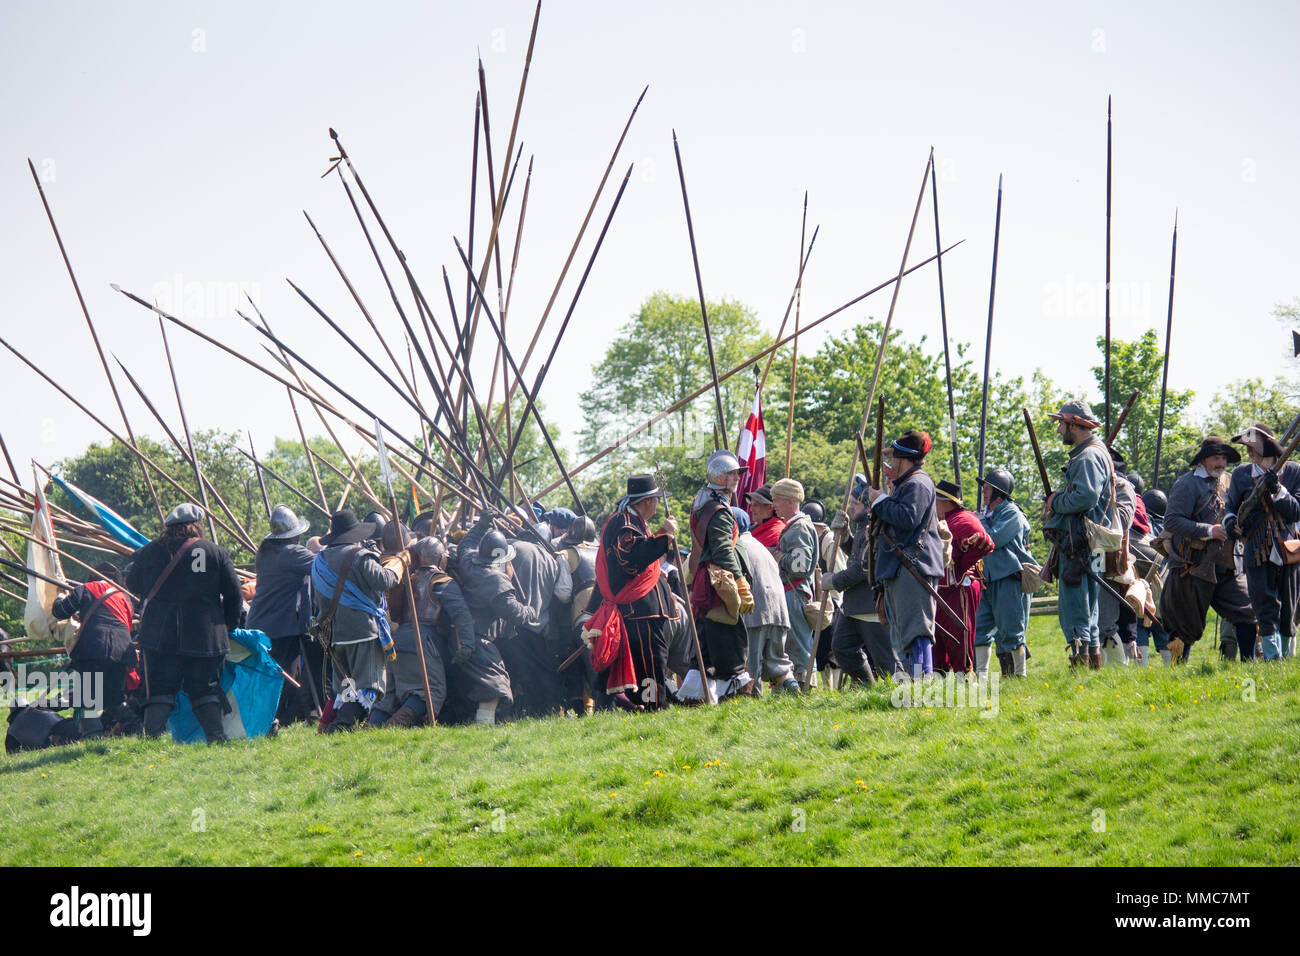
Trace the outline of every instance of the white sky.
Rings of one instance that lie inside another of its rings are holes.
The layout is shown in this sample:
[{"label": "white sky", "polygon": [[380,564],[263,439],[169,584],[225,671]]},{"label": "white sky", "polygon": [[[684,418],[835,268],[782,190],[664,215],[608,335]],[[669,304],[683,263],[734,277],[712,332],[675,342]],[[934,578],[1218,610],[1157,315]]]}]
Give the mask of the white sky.
[{"label": "white sky", "polygon": [[[795,278],[803,190],[820,237],[805,279],[806,321],[896,273],[927,151],[935,145],[944,242],[967,239],[944,263],[950,332],[981,363],[998,174],[1006,175],[992,363],[1011,375],[1040,368],[1072,391],[1089,387],[1103,321],[1106,95],[1115,96],[1112,334],[1129,340],[1154,325],[1163,341],[1172,217],[1178,208],[1180,229],[1171,386],[1197,388],[1199,412],[1220,383],[1285,373],[1286,331],[1269,312],[1300,293],[1297,178],[1300,5],[1156,3],[995,4],[667,3],[617,5],[546,0],[519,128],[526,152],[505,222],[511,243],[529,154],[537,155],[511,315],[511,343],[522,352],[633,102],[650,86],[551,320],[557,326],[627,163],[634,173],[542,395],[569,444],[582,421],[575,399],[619,327],[651,291],[696,292],[670,133],[681,139],[706,295],[742,300],[775,332]],[[398,322],[337,182],[323,179],[335,126],[446,328],[450,328],[439,268],[446,265],[462,305],[465,281],[450,237],[466,238],[476,47],[487,71],[495,160],[501,166],[532,14],[532,3],[6,2],[0,12],[0,274],[2,334],[115,424],[117,415],[24,159],[36,162],[99,334],[178,425],[153,317],[109,289],[109,281],[151,298],[240,348],[260,352],[258,336],[232,316],[225,289],[250,288],[274,328],[308,355],[403,423],[412,419],[283,282],[289,276],[359,338],[366,327],[299,212],[310,212],[382,326],[397,342]],[[283,391],[177,329],[172,338],[192,427],[251,428],[260,448],[294,430]],[[8,393],[1,429],[19,466],[75,454],[104,434],[6,352],[0,358]],[[894,323],[905,336],[940,335],[934,267],[906,279]],[[833,333],[889,308],[885,293],[822,326]],[[934,252],[933,222],[927,200],[913,245],[913,262]],[[162,438],[123,379],[128,411],[140,431]],[[187,309],[193,287],[208,301]]]}]

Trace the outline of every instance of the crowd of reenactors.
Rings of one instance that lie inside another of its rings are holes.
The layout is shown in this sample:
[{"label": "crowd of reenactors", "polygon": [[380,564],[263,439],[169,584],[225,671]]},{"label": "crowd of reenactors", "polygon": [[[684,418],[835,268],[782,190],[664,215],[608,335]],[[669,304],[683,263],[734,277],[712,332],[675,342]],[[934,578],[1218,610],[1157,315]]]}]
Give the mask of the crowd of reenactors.
[{"label": "crowd of reenactors", "polygon": [[[789,476],[736,497],[745,467],[727,450],[710,455],[685,528],[660,508],[668,499],[652,474],[632,474],[614,511],[597,523],[564,507],[487,511],[453,529],[445,514],[425,513],[406,525],[341,509],[324,536],[300,543],[309,525],[281,504],[256,555],[255,582],[240,584],[228,552],[203,538],[201,509],[184,503],[168,514],[162,535],[129,558],[125,588],[146,598],[142,612],[109,582],[83,586],[59,600],[55,615],[81,619],[81,667],[105,674],[110,705],[96,733],[127,725],[123,660],[133,632],[150,680],[136,707],[144,734],[161,735],[182,689],[209,742],[224,740],[221,671],[233,627],[261,630],[271,639],[271,655],[302,687],[282,695],[278,720],[311,719],[327,733],[381,725],[476,724],[550,715],[580,716],[609,708],[637,711],[740,697],[920,679],[935,672],[986,680],[995,655],[1003,678],[1027,676],[1030,596],[1046,582],[1058,581],[1058,618],[1073,667],[1146,666],[1153,648],[1167,664],[1187,660],[1212,607],[1228,627],[1218,644],[1224,657],[1274,659],[1295,653],[1300,472],[1268,428],[1257,424],[1228,440],[1208,435],[1170,491],[1146,490],[1118,452],[1103,442],[1088,404],[1071,399],[1052,418],[1069,454],[1058,490],[1036,505],[1018,501],[1012,473],[997,466],[978,478],[978,500],[968,505],[961,487],[926,473],[931,437],[910,429],[887,444],[879,486],[858,474],[842,511],[805,498],[804,486]],[[1041,507],[1048,554],[1038,563],[1024,507]]]}]

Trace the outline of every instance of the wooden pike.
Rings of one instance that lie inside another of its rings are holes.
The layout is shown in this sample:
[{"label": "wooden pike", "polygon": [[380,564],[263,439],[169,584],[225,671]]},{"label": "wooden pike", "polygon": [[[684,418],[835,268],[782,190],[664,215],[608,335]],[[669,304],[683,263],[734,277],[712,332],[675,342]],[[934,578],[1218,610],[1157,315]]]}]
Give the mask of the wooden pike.
[{"label": "wooden pike", "polygon": [[[272,510],[267,493],[265,484],[262,474],[261,465],[256,456],[251,430],[246,432],[250,445],[250,456],[253,462],[256,475],[268,522],[272,519]],[[307,456],[314,475],[315,467],[311,459],[310,452]]]},{"label": "wooden pike", "polygon": [[[702,648],[693,614],[688,600],[685,610],[691,634],[705,700],[712,706],[718,703],[709,680],[702,652]],[[675,538],[670,542],[670,550],[673,556],[674,564],[683,587],[689,592],[690,585],[685,575],[680,553]],[[671,508],[665,484],[659,472],[656,468],[655,481],[661,492],[666,515],[671,518]],[[754,680],[760,680],[759,676],[751,675]]]},{"label": "wooden pike", "polygon": [[[135,446],[136,442],[132,427],[126,414],[114,380],[109,369],[104,352],[67,254],[40,179],[30,158],[28,164],[53,232],[95,347],[130,441],[131,446]],[[138,463],[157,512],[160,528],[163,524],[164,516],[151,476],[143,463]]]},{"label": "wooden pike", "polygon": [[1139,390],[1135,389],[1131,394],[1120,414],[1116,420],[1113,427],[1106,437],[1106,445],[1109,447],[1114,443],[1118,436],[1126,419],[1134,406],[1139,395]]},{"label": "wooden pike", "polygon": [[[798,276],[795,288],[795,338],[792,351],[790,392],[789,392],[784,476],[789,478],[792,447],[793,415],[796,389],[798,337],[800,321],[802,280],[805,260],[805,236],[808,193],[806,189],[804,198],[802,218]],[[760,393],[762,386],[761,381],[758,385]],[[777,332],[779,338],[783,328]]]},{"label": "wooden pike", "polygon": [[[859,440],[863,439],[873,410],[877,385],[900,291],[902,279],[907,274],[907,260],[930,170],[933,163],[933,152],[932,148],[923,174],[911,224],[896,279],[884,329],[877,353],[863,418],[857,433]],[[852,451],[846,491],[842,510],[847,511],[855,477],[857,472],[858,453],[856,445]],[[816,647],[817,631],[814,635],[814,647],[809,659],[804,680],[805,686],[810,686],[816,663]],[[821,617],[826,618],[831,594],[823,589],[820,601]],[[836,531],[832,554],[838,554],[843,537],[844,528]]]},{"label": "wooden pike", "polygon": [[159,328],[172,381],[191,463],[207,520],[212,542],[218,544],[216,529],[207,496],[206,488],[183,406],[178,383],[163,320],[159,315],[158,320]]},{"label": "wooden pike", "polygon": [[1112,164],[1112,137],[1111,98],[1108,94],[1107,113],[1106,186],[1106,241],[1105,245],[1104,336],[1105,341],[1104,356],[1104,385],[1105,429],[1106,433],[1110,433],[1110,408],[1111,398],[1110,394],[1111,376],[1110,372],[1111,314],[1110,310],[1111,264]]},{"label": "wooden pike", "polygon": [[[534,402],[551,367],[585,285],[590,274],[631,176],[633,165],[629,165],[609,212],[602,226],[601,230],[556,336],[545,361],[535,377],[531,395],[528,400],[530,405]],[[512,460],[514,452],[522,435],[524,423],[521,419],[519,428],[512,436],[507,452],[507,460]],[[516,377],[522,384],[521,371],[516,370]],[[528,394],[527,387],[524,394]]]},{"label": "wooden pike", "polygon": [[260,481],[260,471],[264,471],[309,506],[320,512],[326,517],[330,517],[330,513],[315,502],[308,496],[295,487],[268,465],[259,461],[255,455],[238,448],[239,453],[249,460],[259,472]]},{"label": "wooden pike", "polygon": [[[186,463],[193,468],[194,462],[192,454],[178,439],[140,384],[120,359],[114,354],[114,359],[132,387],[153,417],[163,429],[168,438]],[[219,491],[204,475],[201,480],[217,501],[229,520],[247,536],[247,532],[224,500]]]},{"label": "wooden pike", "polygon": [[[663,410],[570,470],[570,475],[576,475],[595,464],[614,451],[624,446],[634,438],[705,393],[714,386],[710,381]],[[799,334],[805,334],[813,328],[841,313],[874,294],[898,282],[897,278],[891,278],[873,287],[818,318],[802,329]],[[790,335],[763,349],[723,374],[717,380],[722,382],[767,357],[794,339],[795,335]],[[903,275],[909,274],[936,260],[937,256],[932,256],[913,266],[909,267]],[[540,498],[559,487],[563,482],[556,481],[536,493]],[[960,240],[942,251],[945,255],[966,240]]]},{"label": "wooden pike", "polygon": [[[80,410],[118,441],[142,462],[152,468],[174,488],[194,504],[200,504],[197,498],[193,495],[132,442],[123,437],[83,403],[74,398],[70,393],[51,377],[4,339],[0,337],[0,343]],[[219,519],[218,524],[237,538],[241,537],[238,531]],[[246,541],[252,551],[256,550],[255,546]]]},{"label": "wooden pike", "polygon": [[[633,120],[648,90],[648,84],[641,92],[623,128],[599,182],[546,305],[534,331],[533,335],[520,363],[520,367],[526,369],[563,284],[607,181],[616,161]],[[517,383],[512,383],[507,392],[505,404],[508,405]],[[503,417],[499,415],[497,421],[498,427]]]},{"label": "wooden pike", "polygon": [[[90,572],[95,578],[112,584],[137,601],[139,597],[122,585],[106,577],[91,565],[58,547],[40,539],[32,535],[27,531],[0,518],[0,526],[11,533],[14,533],[55,553],[63,560],[69,560]],[[21,566],[15,569],[70,590],[77,585],[45,576],[25,566]],[[15,565],[1,558],[0,562],[12,567]]]},{"label": "wooden pike", "polygon": [[1153,489],[1158,488],[1160,469],[1163,432],[1166,404],[1168,371],[1169,369],[1175,277],[1177,230],[1177,212],[1176,210],[1171,247],[1171,259],[1166,331],[1165,350],[1163,365],[1160,403],[1158,419],[1155,459],[1151,485]]},{"label": "wooden pike", "polygon": [[[949,415],[947,430],[950,438],[955,483],[960,487],[961,481],[954,398],[953,391],[950,349],[942,268],[942,256],[937,261],[938,284],[941,319],[941,330],[943,338],[946,379],[946,391]],[[937,192],[937,177],[935,167],[932,162],[930,172],[932,201],[934,216],[936,243],[936,251],[942,248]],[[983,455],[981,453],[981,477]]]},{"label": "wooden pike", "polygon": [[673,130],[673,142],[683,201],[702,317],[704,333],[713,385],[719,429],[719,434],[724,436],[728,434],[711,334],[707,314],[707,308],[700,270],[692,219],[679,146],[675,130]]},{"label": "wooden pike", "polygon": [[0,451],[2,451],[11,475],[15,483],[19,483],[19,481],[15,467],[6,444],[5,444],[2,433],[0,436]]},{"label": "wooden pike", "polygon": [[990,382],[991,339],[992,335],[998,252],[1000,232],[1000,218],[1002,202],[1002,177],[1000,173],[999,179],[997,204],[995,218],[995,229],[987,324],[981,416],[977,476],[982,479],[985,471],[985,459],[988,401]]}]

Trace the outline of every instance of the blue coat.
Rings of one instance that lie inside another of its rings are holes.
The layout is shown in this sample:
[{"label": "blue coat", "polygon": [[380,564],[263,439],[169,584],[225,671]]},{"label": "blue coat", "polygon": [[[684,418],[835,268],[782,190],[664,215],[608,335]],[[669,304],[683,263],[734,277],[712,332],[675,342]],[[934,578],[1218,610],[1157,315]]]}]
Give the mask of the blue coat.
[{"label": "blue coat", "polygon": [[[1268,562],[1272,548],[1266,539],[1266,526],[1279,533],[1283,541],[1297,538],[1297,522],[1300,518],[1300,464],[1288,461],[1279,471],[1279,486],[1270,505],[1271,520],[1265,521],[1265,509],[1259,508],[1247,518],[1244,526],[1234,529],[1245,539],[1244,560],[1246,567],[1256,567]],[[1232,471],[1227,495],[1223,522],[1227,527],[1234,523],[1236,514],[1260,478],[1252,474],[1254,466],[1249,463],[1243,463]]]},{"label": "blue coat", "polygon": [[1112,466],[1109,453],[1103,443],[1095,434],[1086,441],[1077,443],[1070,450],[1067,464],[1064,469],[1065,484],[1052,501],[1052,514],[1044,523],[1044,529],[1068,531],[1070,519],[1085,516],[1097,524],[1105,524],[1107,511],[1113,491]]},{"label": "blue coat", "polygon": [[991,582],[1019,574],[1025,563],[1036,563],[1029,549],[1030,527],[1028,520],[1018,505],[1005,499],[1000,501],[990,514],[980,516],[980,520],[994,544],[994,550],[983,558],[983,566],[986,579]]},{"label": "blue coat", "polygon": [[246,625],[249,630],[261,630],[271,639],[307,634],[311,614],[310,571],[315,556],[296,542],[285,539],[268,541],[258,550],[255,561],[257,588],[249,609]]},{"label": "blue coat", "polygon": [[[937,579],[943,575],[944,566],[942,541],[938,532],[935,487],[932,478],[915,465],[896,480],[892,494],[876,500],[872,507],[872,515],[882,521],[885,530],[897,548],[911,558],[923,576]],[[905,572],[898,556],[881,538],[877,541],[876,562],[876,581],[887,581]]]}]

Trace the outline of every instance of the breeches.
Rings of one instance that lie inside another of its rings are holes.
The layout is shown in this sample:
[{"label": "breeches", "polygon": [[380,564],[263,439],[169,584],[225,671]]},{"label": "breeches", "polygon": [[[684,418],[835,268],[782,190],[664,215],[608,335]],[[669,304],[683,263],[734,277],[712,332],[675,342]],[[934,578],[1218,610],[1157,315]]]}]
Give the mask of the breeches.
[{"label": "breeches", "polygon": [[1031,596],[1023,592],[1019,575],[1013,575],[986,584],[975,618],[975,646],[986,646],[996,642],[997,653],[1010,653],[1026,642],[1025,636],[1028,622]]}]

